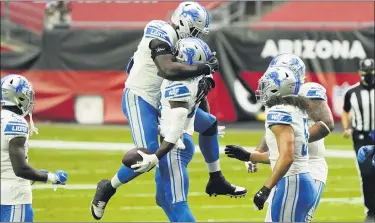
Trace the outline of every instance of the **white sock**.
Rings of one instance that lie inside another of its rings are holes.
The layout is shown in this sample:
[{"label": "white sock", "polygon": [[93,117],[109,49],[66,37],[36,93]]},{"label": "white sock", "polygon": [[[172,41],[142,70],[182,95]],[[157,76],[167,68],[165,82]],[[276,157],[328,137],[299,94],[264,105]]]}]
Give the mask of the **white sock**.
[{"label": "white sock", "polygon": [[115,176],[111,179],[111,183],[112,187],[116,189],[122,185],[123,184],[119,179],[117,176],[117,174],[115,174]]},{"label": "white sock", "polygon": [[220,166],[220,162],[219,159],[216,161],[211,163],[207,163],[207,168],[208,166],[209,173],[216,172],[221,170]]}]

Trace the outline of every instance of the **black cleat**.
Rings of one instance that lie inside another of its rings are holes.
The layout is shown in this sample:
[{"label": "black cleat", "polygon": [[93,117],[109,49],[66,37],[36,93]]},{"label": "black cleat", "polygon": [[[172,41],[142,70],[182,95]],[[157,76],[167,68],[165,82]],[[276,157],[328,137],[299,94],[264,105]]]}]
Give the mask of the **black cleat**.
[{"label": "black cleat", "polygon": [[97,220],[99,220],[103,217],[105,208],[111,197],[115,194],[116,190],[112,187],[111,182],[110,180],[105,180],[103,179],[98,183],[95,195],[90,207],[92,216]]},{"label": "black cleat", "polygon": [[210,178],[209,182],[207,184],[206,189],[206,193],[211,197],[212,195],[216,197],[218,195],[223,195],[237,198],[238,197],[243,197],[247,194],[247,190],[245,188],[237,186],[234,185],[229,183],[224,177],[219,177],[221,178]]}]

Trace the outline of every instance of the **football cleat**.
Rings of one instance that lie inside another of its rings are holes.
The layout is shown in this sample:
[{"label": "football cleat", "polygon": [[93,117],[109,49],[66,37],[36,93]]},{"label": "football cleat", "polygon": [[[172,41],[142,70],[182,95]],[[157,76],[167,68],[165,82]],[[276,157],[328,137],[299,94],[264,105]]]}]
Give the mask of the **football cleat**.
[{"label": "football cleat", "polygon": [[223,195],[228,196],[232,198],[233,197],[237,198],[238,197],[243,197],[247,194],[247,190],[245,188],[237,186],[234,185],[229,183],[224,177],[214,179],[210,178],[209,182],[207,184],[206,188],[206,192],[210,197],[212,196]]},{"label": "football cleat", "polygon": [[111,197],[115,194],[116,190],[112,187],[111,182],[110,180],[105,180],[103,179],[98,183],[95,195],[90,207],[92,216],[97,220],[99,220],[103,217],[105,208],[109,201]]}]

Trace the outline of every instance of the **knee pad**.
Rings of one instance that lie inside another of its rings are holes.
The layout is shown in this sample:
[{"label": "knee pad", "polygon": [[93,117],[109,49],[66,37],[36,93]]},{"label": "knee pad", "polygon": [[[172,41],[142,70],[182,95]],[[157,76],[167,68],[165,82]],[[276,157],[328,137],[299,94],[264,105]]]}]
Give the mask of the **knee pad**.
[{"label": "knee pad", "polygon": [[210,127],[201,134],[204,136],[213,136],[217,134],[218,132],[218,124],[216,119],[215,122],[210,126],[212,127]]}]

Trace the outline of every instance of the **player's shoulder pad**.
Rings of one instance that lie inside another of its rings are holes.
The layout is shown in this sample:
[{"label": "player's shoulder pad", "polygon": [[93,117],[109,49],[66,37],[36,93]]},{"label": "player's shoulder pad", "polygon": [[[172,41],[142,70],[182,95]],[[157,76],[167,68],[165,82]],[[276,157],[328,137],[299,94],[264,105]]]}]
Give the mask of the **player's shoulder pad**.
[{"label": "player's shoulder pad", "polygon": [[293,112],[290,106],[281,105],[277,105],[268,109],[266,115],[266,123],[268,126],[280,124],[287,125],[291,125],[292,123],[292,112]]},{"label": "player's shoulder pad", "polygon": [[163,94],[165,95],[163,95],[166,100],[173,101],[189,101],[191,96],[191,93],[188,84],[180,81],[168,81],[168,83],[165,88]]},{"label": "player's shoulder pad", "polygon": [[301,87],[300,92],[299,90],[299,95],[303,96],[307,98],[312,99],[327,100],[326,89],[321,85],[317,83],[313,82],[307,82],[309,83],[304,83]]},{"label": "player's shoulder pad", "polygon": [[27,136],[29,132],[28,124],[27,123],[25,119],[21,116],[11,112],[8,113],[10,114],[6,114],[4,118],[2,113],[2,125],[6,125],[4,127],[4,135],[7,136]]},{"label": "player's shoulder pad", "polygon": [[157,39],[165,42],[172,46],[175,41],[174,39],[178,38],[177,37],[175,38],[173,34],[173,30],[175,32],[172,26],[166,22],[165,21],[157,20],[153,20],[147,24],[144,30],[144,37],[146,38]]}]

